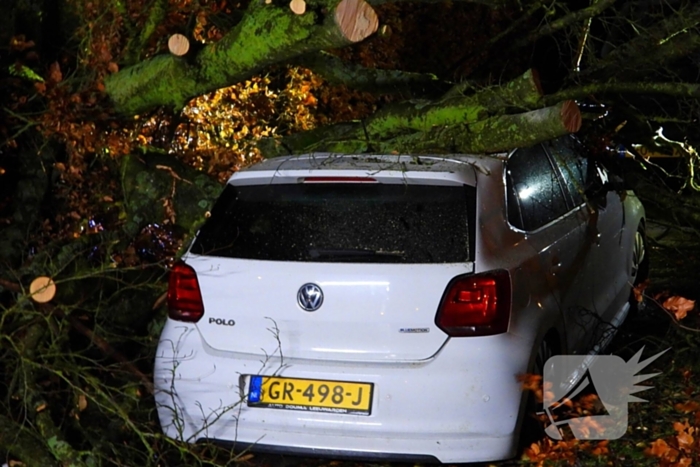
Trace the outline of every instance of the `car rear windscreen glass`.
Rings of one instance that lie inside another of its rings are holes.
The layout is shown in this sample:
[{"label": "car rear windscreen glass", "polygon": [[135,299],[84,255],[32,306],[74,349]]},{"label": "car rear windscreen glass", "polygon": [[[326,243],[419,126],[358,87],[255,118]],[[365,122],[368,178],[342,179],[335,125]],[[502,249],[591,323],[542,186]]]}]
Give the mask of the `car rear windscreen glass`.
[{"label": "car rear windscreen glass", "polygon": [[364,183],[330,184],[329,183],[239,186],[228,185],[212,210],[212,214],[200,231],[191,250],[195,254],[249,259],[283,261],[410,263],[436,263],[463,262],[470,259],[470,243],[469,226],[475,203],[475,187]]}]

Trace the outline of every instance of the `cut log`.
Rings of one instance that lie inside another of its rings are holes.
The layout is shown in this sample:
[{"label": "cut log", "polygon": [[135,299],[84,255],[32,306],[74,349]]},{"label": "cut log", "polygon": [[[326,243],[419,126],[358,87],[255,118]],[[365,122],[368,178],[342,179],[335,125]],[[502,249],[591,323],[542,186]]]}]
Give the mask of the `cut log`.
[{"label": "cut log", "polygon": [[377,31],[379,22],[376,12],[368,3],[363,0],[342,0],[338,5],[335,11],[335,21],[340,30],[351,43],[362,41]]},{"label": "cut log", "polygon": [[56,286],[52,279],[46,276],[39,276],[30,283],[30,293],[32,300],[38,303],[46,303],[52,300],[56,293]]},{"label": "cut log", "polygon": [[189,50],[190,46],[189,41],[187,37],[181,34],[173,34],[168,41],[168,48],[170,52],[174,55],[179,57],[186,55]]},{"label": "cut log", "polygon": [[290,4],[289,4],[291,11],[298,15],[301,15],[305,13],[306,9],[306,4],[304,0],[291,0]]}]

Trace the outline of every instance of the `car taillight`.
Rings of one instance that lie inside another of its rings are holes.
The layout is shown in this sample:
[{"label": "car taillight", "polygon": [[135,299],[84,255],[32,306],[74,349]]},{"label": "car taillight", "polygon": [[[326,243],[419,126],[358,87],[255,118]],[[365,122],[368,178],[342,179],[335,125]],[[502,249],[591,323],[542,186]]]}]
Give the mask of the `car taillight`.
[{"label": "car taillight", "polygon": [[448,286],[442,300],[436,316],[436,325],[450,336],[454,337],[465,336],[481,336],[502,333],[507,331],[510,314],[511,301],[510,278],[508,273],[504,271],[498,271],[480,275],[460,276],[452,280]]},{"label": "car taillight", "polygon": [[170,272],[167,297],[169,317],[175,320],[189,322],[197,322],[204,315],[204,308],[196,273],[192,267],[182,262],[178,262],[173,267]]},{"label": "car taillight", "polygon": [[312,176],[306,177],[300,180],[304,183],[377,183],[376,179],[371,177],[339,176]]}]

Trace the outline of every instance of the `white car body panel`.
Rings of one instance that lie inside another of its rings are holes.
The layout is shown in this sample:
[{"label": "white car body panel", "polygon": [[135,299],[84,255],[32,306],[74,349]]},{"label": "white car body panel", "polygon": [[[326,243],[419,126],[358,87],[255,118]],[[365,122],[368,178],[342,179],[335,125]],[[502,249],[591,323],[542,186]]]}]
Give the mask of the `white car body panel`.
[{"label": "white car body panel", "polygon": [[[473,263],[415,265],[397,264],[373,264],[369,272],[366,264],[335,264],[330,269],[328,263],[293,263],[247,260],[193,255],[187,258],[187,263],[197,271],[207,316],[197,323],[198,330],[208,345],[215,349],[244,354],[260,354],[260,349],[275,349],[278,339],[287,358],[367,362],[380,361],[419,361],[429,358],[439,350],[448,337],[434,325],[435,313],[447,283],[455,276],[473,272]],[[300,309],[295,298],[300,287],[308,282],[318,284],[325,294],[321,313],[306,312]],[[418,288],[426,291],[421,294],[414,294]],[[227,325],[229,320],[235,320],[235,325]],[[409,332],[416,329],[426,332]]]},{"label": "white car body panel", "polygon": [[[164,331],[179,340],[161,344],[156,362],[154,381],[161,387],[175,386],[178,395],[173,399],[165,390],[156,395],[162,420],[171,421],[162,428],[168,436],[189,441],[212,439],[271,445],[350,452],[431,455],[443,462],[455,462],[463,459],[466,451],[473,461],[512,457],[522,391],[514,375],[529,364],[529,353],[522,350],[531,347],[533,343],[509,333],[496,336],[449,340],[436,356],[423,362],[403,363],[360,363],[348,364],[279,358],[278,354],[267,361],[259,356],[231,356],[205,346],[195,326],[169,320]],[[371,416],[347,415],[247,407],[243,396],[248,393],[245,374],[274,374],[314,379],[366,382],[373,382],[375,386]],[[197,410],[177,411],[177,422],[168,408],[175,404],[181,407],[202,407]],[[497,374],[488,370],[495,366],[503,370]]]}]

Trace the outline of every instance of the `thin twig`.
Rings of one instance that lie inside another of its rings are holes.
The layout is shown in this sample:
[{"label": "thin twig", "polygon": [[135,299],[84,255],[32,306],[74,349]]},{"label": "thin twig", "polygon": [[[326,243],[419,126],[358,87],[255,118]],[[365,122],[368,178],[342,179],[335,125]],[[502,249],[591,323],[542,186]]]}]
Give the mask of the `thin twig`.
[{"label": "thin twig", "polygon": [[647,298],[654,304],[668,315],[671,319],[674,324],[680,328],[686,330],[693,332],[700,333],[700,329],[687,326],[680,323],[680,322],[673,313],[664,307],[655,299],[645,294],[642,295]]},{"label": "thin twig", "polygon": [[[142,383],[150,395],[154,394],[154,390],[153,385],[149,378],[142,372],[130,361],[113,347],[106,340],[99,336],[73,316],[67,315],[59,308],[48,303],[46,304],[38,304],[38,308],[58,317],[67,320],[74,329],[89,339],[106,355],[121,363],[125,369],[140,379]],[[0,278],[0,285],[10,291],[19,293],[23,290],[19,284]]]}]

